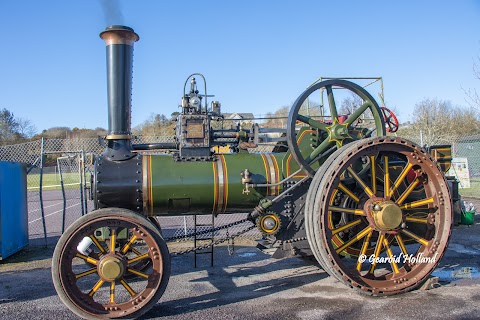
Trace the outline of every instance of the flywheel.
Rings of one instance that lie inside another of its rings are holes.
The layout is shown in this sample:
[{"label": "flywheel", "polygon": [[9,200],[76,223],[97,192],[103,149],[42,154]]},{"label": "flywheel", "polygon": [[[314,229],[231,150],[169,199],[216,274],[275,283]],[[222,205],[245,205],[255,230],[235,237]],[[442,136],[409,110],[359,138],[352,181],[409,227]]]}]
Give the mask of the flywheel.
[{"label": "flywheel", "polygon": [[[386,134],[384,118],[379,106],[375,100],[363,87],[346,80],[334,79],[319,82],[311,86],[300,95],[294,103],[289,113],[287,125],[287,142],[293,157],[306,174],[312,177],[317,169],[327,158],[333,149],[338,149],[353,141],[375,136],[382,136]],[[312,145],[311,150],[300,150],[299,143],[305,131],[299,130],[299,125],[310,127],[318,138],[318,143]],[[355,106],[338,108],[334,93],[334,89],[344,89],[342,94],[350,93],[349,99],[353,97]],[[318,100],[317,94],[323,95],[325,91],[329,108],[324,110],[324,106],[310,107],[310,101]]]}]

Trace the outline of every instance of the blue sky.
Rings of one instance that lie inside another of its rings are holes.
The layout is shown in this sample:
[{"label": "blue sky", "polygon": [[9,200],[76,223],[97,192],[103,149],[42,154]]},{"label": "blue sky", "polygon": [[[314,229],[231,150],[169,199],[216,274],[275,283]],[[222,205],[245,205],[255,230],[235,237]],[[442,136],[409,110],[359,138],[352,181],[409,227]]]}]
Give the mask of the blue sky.
[{"label": "blue sky", "polygon": [[[249,112],[260,115],[291,104],[308,85],[321,76],[383,76],[386,104],[398,109],[400,121],[409,121],[414,105],[425,98],[437,98],[451,101],[454,105],[467,106],[463,89],[480,88],[480,81],[475,79],[472,70],[473,60],[480,54],[480,1],[183,1],[116,1],[120,11],[105,16],[101,0],[79,1],[43,1],[1,0],[0,5],[0,30],[2,42],[0,53],[0,108],[7,108],[18,117],[31,119],[39,131],[54,126],[89,128],[107,127],[105,45],[98,35],[108,24],[124,24],[134,28],[141,40],[135,44],[133,84],[132,123],[136,125],[148,118],[151,112],[168,115],[177,110],[186,77],[195,72],[203,73],[207,79],[209,94],[215,94],[225,112]],[[378,88],[373,88],[372,94],[377,97]]]}]

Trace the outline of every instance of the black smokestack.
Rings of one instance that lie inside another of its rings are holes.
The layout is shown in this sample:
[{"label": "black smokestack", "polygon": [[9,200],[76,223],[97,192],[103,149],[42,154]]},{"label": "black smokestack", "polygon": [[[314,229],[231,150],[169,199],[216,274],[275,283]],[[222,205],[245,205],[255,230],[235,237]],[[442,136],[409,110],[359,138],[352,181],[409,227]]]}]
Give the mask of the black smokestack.
[{"label": "black smokestack", "polygon": [[112,149],[122,149],[126,148],[130,151],[131,127],[131,101],[132,79],[133,55],[133,43],[139,40],[139,36],[131,28],[117,25],[106,27],[106,30],[100,33],[100,37],[106,42],[107,72],[108,92],[108,134],[106,138],[108,141],[108,147]]}]

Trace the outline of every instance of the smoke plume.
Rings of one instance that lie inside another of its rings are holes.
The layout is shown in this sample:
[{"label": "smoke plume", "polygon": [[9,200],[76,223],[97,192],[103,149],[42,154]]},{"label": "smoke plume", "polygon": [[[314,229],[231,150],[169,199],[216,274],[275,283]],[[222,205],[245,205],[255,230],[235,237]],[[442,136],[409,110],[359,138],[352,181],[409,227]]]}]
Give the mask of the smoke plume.
[{"label": "smoke plume", "polygon": [[105,22],[107,26],[114,25],[124,25],[124,19],[121,7],[120,1],[118,0],[99,0],[101,6],[104,14]]}]

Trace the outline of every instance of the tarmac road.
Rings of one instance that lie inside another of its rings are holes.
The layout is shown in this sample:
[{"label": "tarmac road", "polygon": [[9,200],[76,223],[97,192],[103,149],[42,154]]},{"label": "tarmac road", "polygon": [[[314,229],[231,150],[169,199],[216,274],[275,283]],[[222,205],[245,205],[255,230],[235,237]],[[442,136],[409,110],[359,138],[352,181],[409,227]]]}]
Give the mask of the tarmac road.
[{"label": "tarmac road", "polygon": [[[480,222],[473,226],[460,226],[453,229],[451,242],[447,252],[435,274],[440,276],[441,286],[427,291],[419,290],[388,298],[372,298],[357,294],[329,276],[314,264],[296,258],[276,260],[260,252],[248,241],[237,244],[234,256],[229,256],[225,246],[215,247],[215,267],[209,267],[208,255],[200,256],[199,268],[193,269],[193,254],[172,258],[172,276],[166,291],[159,303],[142,318],[147,319],[239,319],[243,320],[254,319],[437,319],[480,319]],[[0,263],[0,319],[77,319],[61,302],[54,291],[50,273],[52,248],[31,247]],[[177,250],[176,245],[171,245],[171,251]]]}]

